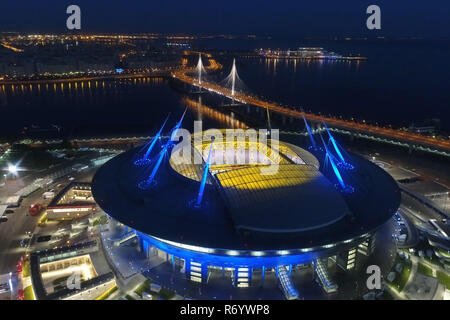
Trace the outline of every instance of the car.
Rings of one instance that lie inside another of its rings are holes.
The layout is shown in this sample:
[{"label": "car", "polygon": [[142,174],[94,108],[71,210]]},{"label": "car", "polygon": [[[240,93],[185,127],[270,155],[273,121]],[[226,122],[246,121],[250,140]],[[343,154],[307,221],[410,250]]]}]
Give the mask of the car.
[{"label": "car", "polygon": [[30,205],[28,212],[31,216],[35,216],[39,214],[43,209],[42,205],[38,203],[37,203]]},{"label": "car", "polygon": [[8,218],[4,216],[3,216],[1,217],[0,218],[0,223],[7,222],[8,220]]},{"label": "car", "polygon": [[47,242],[50,241],[50,240],[52,236],[50,235],[43,235],[45,236],[41,236],[37,238],[37,242],[39,243],[43,242]]},{"label": "car", "polygon": [[5,214],[10,214],[14,213],[14,210],[10,209],[6,209],[8,210],[5,210]]},{"label": "car", "polygon": [[20,246],[24,248],[29,246],[30,242],[30,239],[28,238],[24,238],[26,239],[22,239],[20,242]]},{"label": "car", "polygon": [[153,300],[153,295],[147,292],[143,292],[142,297],[144,300]]},{"label": "car", "polygon": [[55,193],[52,191],[47,191],[49,192],[44,192],[43,194],[43,198],[44,200],[49,199],[51,199],[55,197]]}]

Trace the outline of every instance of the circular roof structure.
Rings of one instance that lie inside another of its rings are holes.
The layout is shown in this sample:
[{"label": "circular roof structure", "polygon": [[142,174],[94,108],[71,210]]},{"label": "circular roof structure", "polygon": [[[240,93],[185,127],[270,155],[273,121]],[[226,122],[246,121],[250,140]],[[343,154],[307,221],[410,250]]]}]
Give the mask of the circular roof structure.
[{"label": "circular roof structure", "polygon": [[[194,246],[235,250],[278,250],[322,246],[355,238],[374,230],[389,219],[398,207],[400,199],[398,187],[389,175],[372,163],[356,155],[351,155],[352,169],[340,168],[340,177],[350,185],[352,192],[340,189],[334,171],[329,169],[330,165],[319,159],[326,159],[324,150],[316,150],[312,153],[294,145],[276,140],[261,140],[262,136],[248,136],[243,139],[225,136],[225,132],[215,130],[213,144],[210,137],[205,139],[204,133],[192,136],[190,140],[171,145],[162,139],[143,162],[144,148],[135,148],[117,156],[102,166],[95,175],[92,184],[93,195],[100,206],[108,215],[142,233],[160,239]],[[201,205],[194,206],[201,198]]]}]

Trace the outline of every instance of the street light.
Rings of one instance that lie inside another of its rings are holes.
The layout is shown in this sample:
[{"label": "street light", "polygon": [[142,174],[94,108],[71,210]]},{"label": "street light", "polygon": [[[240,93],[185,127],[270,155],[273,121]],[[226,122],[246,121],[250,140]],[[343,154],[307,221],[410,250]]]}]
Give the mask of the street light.
[{"label": "street light", "polygon": [[8,172],[13,174],[17,174],[17,166],[15,165],[9,165],[8,168]]}]

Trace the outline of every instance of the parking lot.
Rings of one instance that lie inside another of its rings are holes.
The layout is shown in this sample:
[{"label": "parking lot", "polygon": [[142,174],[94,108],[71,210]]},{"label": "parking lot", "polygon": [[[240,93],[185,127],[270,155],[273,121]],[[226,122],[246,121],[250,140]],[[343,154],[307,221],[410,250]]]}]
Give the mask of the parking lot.
[{"label": "parking lot", "polygon": [[[90,181],[96,169],[86,170],[87,171],[76,172],[66,175],[55,180],[48,186],[40,189],[23,198],[18,207],[7,208],[4,214],[4,218],[0,225],[0,274],[8,273],[15,270],[18,262],[29,250],[38,250],[62,245],[67,243],[67,241],[74,241],[78,238],[87,237],[87,232],[81,232],[75,235],[70,229],[70,221],[61,222],[48,224],[46,230],[39,228],[35,229],[44,210],[35,216],[29,215],[29,208],[34,204],[39,203],[44,209],[51,199],[43,199],[43,193],[53,189],[56,194],[60,190],[72,180],[76,179],[79,181]],[[28,185],[38,178],[53,172],[61,168],[50,168],[49,170],[31,173],[24,173],[15,179],[10,179],[6,183],[0,190],[0,197],[6,197],[13,194],[18,190]],[[53,235],[47,242],[43,237],[38,242],[39,236]],[[74,161],[69,161],[64,165],[71,166]],[[34,235],[37,230],[38,235]]]}]

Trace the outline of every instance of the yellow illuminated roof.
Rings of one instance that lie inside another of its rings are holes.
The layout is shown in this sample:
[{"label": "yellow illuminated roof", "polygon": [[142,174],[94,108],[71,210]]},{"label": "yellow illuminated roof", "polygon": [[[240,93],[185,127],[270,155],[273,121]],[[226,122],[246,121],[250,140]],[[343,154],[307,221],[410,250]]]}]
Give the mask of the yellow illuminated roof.
[{"label": "yellow illuminated roof", "polygon": [[316,168],[306,165],[284,164],[279,166],[275,173],[268,175],[262,174],[261,167],[251,167],[217,173],[215,176],[223,192],[231,207],[238,207],[242,206],[242,202],[249,203],[256,201],[276,199],[286,192],[286,188],[293,187],[308,183],[323,176]]},{"label": "yellow illuminated roof", "polygon": [[268,189],[291,186],[304,183],[319,176],[321,174],[316,169],[305,166],[300,169],[297,165],[287,164],[283,165],[279,165],[277,170],[274,166],[276,173],[268,175],[262,174],[261,167],[252,167],[217,173],[216,177],[219,181],[222,187],[233,187],[239,189]]},{"label": "yellow illuminated roof", "polygon": [[[254,136],[246,136],[242,139],[235,137],[231,139],[227,136],[225,130],[217,130],[215,134],[222,135],[220,139],[216,139],[212,146],[209,171],[213,175],[221,174],[220,178],[226,186],[233,184],[236,188],[253,189],[266,189],[296,185],[313,178],[318,174],[319,161],[311,154],[305,150],[287,143],[269,139],[267,143],[261,143],[257,140],[258,134]],[[204,139],[198,139],[199,135],[194,135],[192,139],[190,163],[177,163],[171,156],[170,163],[173,169],[180,174],[192,180],[200,181],[202,177],[204,164],[207,159],[212,142]],[[268,175],[260,174],[261,168],[269,166],[281,168],[275,175]],[[204,162],[195,164],[194,155]],[[220,173],[236,171],[236,173],[225,176]],[[249,181],[243,182],[244,174]],[[211,184],[213,180],[209,178],[207,183]]]},{"label": "yellow illuminated roof", "polygon": [[[269,146],[257,142],[245,141],[234,141],[214,142],[212,149],[213,154],[225,154],[233,151],[236,159],[240,155],[242,160],[249,160],[242,157],[244,153],[252,154],[255,159],[251,159],[254,161],[244,161],[240,163],[231,163],[227,162],[228,159],[224,158],[222,164],[246,164],[257,165],[281,163],[289,163],[289,160],[281,156],[282,151],[278,152]],[[204,160],[207,158],[211,144],[211,142],[205,142],[202,144],[194,146],[202,155]],[[211,162],[212,166],[216,164],[219,159],[216,155]]]}]

